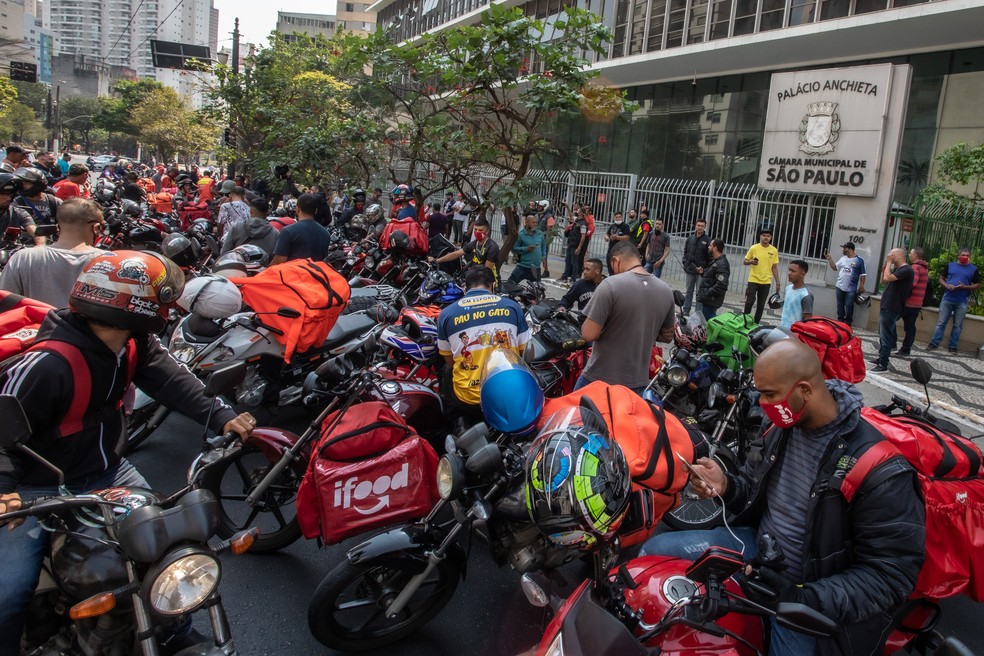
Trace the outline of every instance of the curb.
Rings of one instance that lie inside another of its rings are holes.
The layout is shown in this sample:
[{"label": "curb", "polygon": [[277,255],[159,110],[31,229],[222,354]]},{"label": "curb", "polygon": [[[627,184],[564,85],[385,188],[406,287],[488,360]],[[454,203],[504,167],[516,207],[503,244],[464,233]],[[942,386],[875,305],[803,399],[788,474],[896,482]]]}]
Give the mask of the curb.
[{"label": "curb", "polygon": [[[932,410],[935,414],[954,422],[965,425],[980,431],[984,434],[984,423],[978,415],[970,411],[956,407],[944,402],[933,401]],[[886,390],[903,396],[908,400],[914,402],[919,400],[921,405],[925,399],[925,392],[897,382],[875,373],[868,371],[864,381]],[[967,437],[981,437],[981,434]]]}]

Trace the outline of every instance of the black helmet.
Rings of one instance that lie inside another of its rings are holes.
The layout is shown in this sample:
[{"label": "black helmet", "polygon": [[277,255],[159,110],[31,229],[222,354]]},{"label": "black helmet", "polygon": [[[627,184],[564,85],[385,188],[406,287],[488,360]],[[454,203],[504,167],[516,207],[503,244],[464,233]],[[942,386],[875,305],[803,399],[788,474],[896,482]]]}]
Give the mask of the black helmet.
[{"label": "black helmet", "polygon": [[116,185],[107,182],[98,186],[96,192],[96,199],[101,202],[109,203],[115,200],[116,196]]},{"label": "black helmet", "polygon": [[364,203],[367,198],[367,194],[363,189],[359,188],[352,192],[352,198],[353,202],[358,202],[360,201]]},{"label": "black helmet", "polygon": [[5,172],[1,172],[0,175],[0,193],[4,193],[14,195],[17,193],[17,182],[13,174]]},{"label": "black helmet", "polygon": [[199,235],[202,236],[209,234],[214,234],[215,230],[215,223],[211,220],[203,217],[194,220],[189,227],[190,230]]},{"label": "black helmet", "polygon": [[196,241],[190,239],[184,235],[179,233],[174,233],[169,235],[163,240],[161,248],[163,254],[180,267],[189,267],[195,265],[198,261],[200,254],[200,247]]},{"label": "black helmet", "polygon": [[124,199],[121,204],[121,209],[125,215],[131,218],[140,218],[143,213],[142,209],[139,204],[129,199]]},{"label": "black helmet", "polygon": [[770,296],[768,300],[768,304],[771,309],[778,309],[782,307],[784,302],[779,292],[776,292]]},{"label": "black helmet", "polygon": [[750,332],[748,336],[749,348],[756,357],[760,356],[763,351],[774,343],[787,339],[794,339],[793,334],[786,329],[781,327],[767,326],[760,326]]},{"label": "black helmet", "polygon": [[17,185],[19,194],[23,196],[34,196],[44,191],[47,187],[47,181],[42,172],[35,168],[31,167],[24,167],[16,170],[13,174]]},{"label": "black helmet", "polygon": [[398,230],[391,232],[389,243],[391,250],[398,253],[407,251],[410,247],[411,244],[409,236],[405,232]]},{"label": "black helmet", "polygon": [[855,299],[855,303],[860,306],[870,305],[870,295],[858,294]]}]

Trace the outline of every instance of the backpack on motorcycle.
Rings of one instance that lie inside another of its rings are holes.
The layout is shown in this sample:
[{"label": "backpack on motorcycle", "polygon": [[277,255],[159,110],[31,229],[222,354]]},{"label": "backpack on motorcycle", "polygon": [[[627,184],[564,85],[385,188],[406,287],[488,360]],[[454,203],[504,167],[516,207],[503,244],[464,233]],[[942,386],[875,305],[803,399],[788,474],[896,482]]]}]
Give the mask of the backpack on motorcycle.
[{"label": "backpack on motorcycle", "polygon": [[859,383],[865,379],[866,370],[860,338],[854,336],[851,328],[848,324],[824,317],[812,317],[792,324],[790,331],[798,338],[816,351],[821,361],[823,374],[826,379],[838,379],[851,383]]},{"label": "backpack on motorcycle", "polygon": [[385,252],[391,251],[390,239],[393,233],[399,231],[405,233],[409,239],[409,245],[404,254],[414,256],[421,256],[429,254],[430,242],[425,229],[416,221],[411,220],[394,220],[386,225],[379,239],[380,248]]},{"label": "backpack on motorcycle", "polygon": [[921,418],[909,415],[891,416],[872,408],[863,408],[862,417],[883,434],[886,439],[875,444],[862,455],[839,483],[840,492],[849,503],[863,489],[867,476],[880,464],[901,454],[915,469],[926,512],[926,556],[912,597],[939,599],[963,593],[977,601],[984,601],[984,560],[981,556],[984,539],[984,457],[979,449],[971,440],[949,432]]},{"label": "backpack on motorcycle", "polygon": [[744,368],[751,368],[754,363],[754,356],[751,350],[748,335],[758,327],[752,315],[735,313],[722,313],[707,320],[706,337],[706,344],[719,344],[723,347],[715,353],[728,368],[736,371],[740,368],[739,363],[733,356],[734,352],[744,356]]},{"label": "backpack on motorcycle", "polygon": [[596,381],[575,392],[559,398],[546,399],[540,421],[541,427],[555,413],[563,408],[579,406],[582,395],[593,401],[608,425],[609,433],[619,444],[626,458],[633,484],[633,489],[629,512],[620,533],[623,546],[637,544],[648,538],[664,513],[675,506],[678,494],[688,482],[688,473],[678,460],[678,455],[692,462],[694,458],[695,440],[691,428],[676,417],[647,402],[630,389]]},{"label": "backpack on motorcycle", "polygon": [[[88,365],[82,352],[77,346],[68,342],[53,340],[35,341],[39,326],[49,312],[56,309],[48,304],[5,291],[0,291],[0,369],[5,369],[18,361],[23,353],[38,351],[53,353],[65,360],[72,372],[73,384],[73,396],[68,408],[58,428],[58,435],[63,436],[79,432],[84,426],[83,420],[90,405],[92,381]],[[135,375],[137,361],[136,342],[131,339],[126,342],[127,388]],[[117,406],[117,411],[122,405],[122,400]]]},{"label": "backpack on motorcycle", "polygon": [[[255,276],[233,280],[240,288],[244,302],[258,314],[263,323],[282,333],[274,335],[285,347],[284,359],[288,362],[295,352],[300,352],[322,345],[350,298],[350,288],[345,278],[326,263],[309,260],[292,260],[266,269]],[[299,318],[284,317],[277,314],[278,310],[285,307],[301,313]]]},{"label": "backpack on motorcycle", "polygon": [[323,421],[321,438],[312,452],[307,471],[298,490],[296,504],[298,522],[305,537],[322,539],[328,544],[335,544],[349,537],[390,525],[425,516],[438,500],[436,477],[438,456],[429,443],[414,432],[398,414],[384,402],[372,401],[354,405],[346,410],[334,412]]}]

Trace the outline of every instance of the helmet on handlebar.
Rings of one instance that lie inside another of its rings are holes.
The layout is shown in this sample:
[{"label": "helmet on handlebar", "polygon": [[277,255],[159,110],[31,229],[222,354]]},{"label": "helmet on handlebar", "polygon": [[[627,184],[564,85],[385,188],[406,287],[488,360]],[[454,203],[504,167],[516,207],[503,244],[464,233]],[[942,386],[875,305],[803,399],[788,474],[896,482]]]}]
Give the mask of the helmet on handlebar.
[{"label": "helmet on handlebar", "polygon": [[13,174],[16,180],[19,194],[23,196],[34,196],[44,191],[48,187],[47,180],[41,171],[33,167],[24,167],[16,170]]},{"label": "helmet on handlebar", "polygon": [[180,267],[189,267],[195,265],[199,260],[201,249],[197,242],[180,233],[173,233],[164,238],[161,247],[162,253]]},{"label": "helmet on handlebar", "polygon": [[138,334],[156,333],[162,330],[168,317],[169,306],[179,298],[184,287],[184,274],[176,264],[163,256],[149,251],[133,251],[121,250],[100,255],[89,261],[80,274],[70,294],[69,305],[71,311],[116,328],[129,330]]},{"label": "helmet on handlebar", "polygon": [[784,302],[779,292],[776,292],[770,296],[768,300],[768,305],[770,309],[778,309],[783,306]]},{"label": "helmet on handlebar", "polygon": [[767,326],[760,326],[750,332],[748,338],[749,348],[756,357],[760,356],[763,351],[774,343],[787,339],[795,339],[794,335],[786,329],[781,327]]},{"label": "helmet on handlebar", "polygon": [[183,293],[177,302],[180,307],[186,311],[210,319],[222,319],[227,318],[240,311],[242,307],[242,298],[240,290],[234,283],[218,275],[206,275],[197,277],[188,282]]},{"label": "helmet on handlebar", "polygon": [[373,204],[366,207],[364,211],[364,215],[369,221],[374,222],[378,220],[382,217],[383,211],[381,205],[377,204]]},{"label": "helmet on handlebar", "polygon": [[588,550],[599,541],[610,539],[620,526],[629,505],[631,480],[626,459],[617,442],[610,436],[604,419],[594,409],[583,406],[563,409],[551,416],[526,452],[526,499],[528,512],[532,520],[549,541],[559,546]]},{"label": "helmet on handlebar", "polygon": [[139,204],[129,199],[124,199],[121,204],[121,209],[126,216],[135,219],[139,218],[143,215],[143,211]]},{"label": "helmet on handlebar", "polygon": [[544,399],[543,393],[533,373],[515,352],[502,348],[491,349],[485,362],[481,378],[480,403],[485,422],[493,429],[508,433],[520,434],[525,433],[534,427],[542,411]]},{"label": "helmet on handlebar", "polygon": [[447,304],[455,301],[462,297],[464,293],[463,289],[455,283],[451,275],[439,269],[434,269],[427,274],[420,287],[419,296],[421,302],[430,303]]}]

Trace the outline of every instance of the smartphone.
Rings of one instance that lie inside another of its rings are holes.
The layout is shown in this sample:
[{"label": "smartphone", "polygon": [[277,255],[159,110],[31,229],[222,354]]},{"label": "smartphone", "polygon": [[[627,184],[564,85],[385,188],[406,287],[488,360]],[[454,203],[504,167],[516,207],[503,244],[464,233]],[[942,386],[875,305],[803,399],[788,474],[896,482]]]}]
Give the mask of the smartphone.
[{"label": "smartphone", "polygon": [[677,456],[689,472],[695,475],[706,485],[711,489],[718,493],[716,487],[712,484],[697,470],[693,466],[687,459],[677,452],[675,452]]},{"label": "smartphone", "polygon": [[744,569],[744,562],[741,554],[732,550],[720,547],[709,547],[686,571],[686,576],[693,581],[707,585],[712,576],[718,584]]}]

